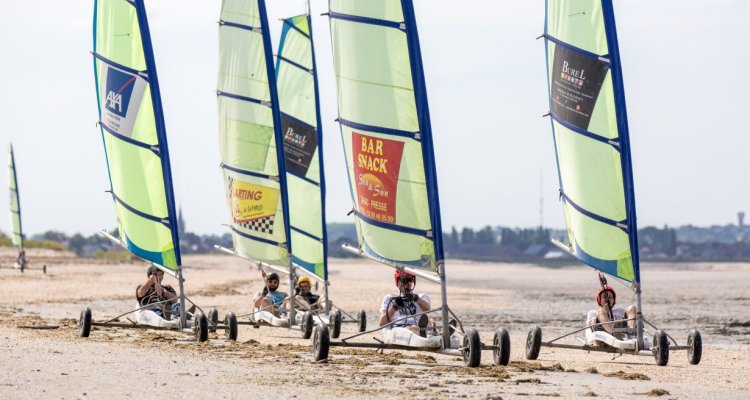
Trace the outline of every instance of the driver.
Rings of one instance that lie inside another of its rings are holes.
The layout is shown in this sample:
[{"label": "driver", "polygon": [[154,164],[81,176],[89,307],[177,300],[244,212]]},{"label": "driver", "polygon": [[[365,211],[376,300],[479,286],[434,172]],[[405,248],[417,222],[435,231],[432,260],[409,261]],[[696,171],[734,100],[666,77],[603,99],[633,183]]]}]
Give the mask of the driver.
[{"label": "driver", "polygon": [[385,296],[382,302],[380,310],[379,324],[381,327],[389,324],[402,318],[407,318],[390,326],[405,327],[413,332],[424,336],[424,329],[430,321],[424,313],[421,317],[412,317],[413,315],[422,313],[430,310],[430,299],[428,293],[413,293],[416,283],[416,276],[407,272],[400,270],[396,270],[394,277],[395,283],[399,290],[399,294],[395,295],[390,294]]},{"label": "driver", "polygon": [[147,281],[143,284],[136,287],[136,296],[139,306],[144,307],[153,304],[153,306],[144,308],[152,311],[162,318],[165,318],[164,311],[164,305],[171,305],[171,314],[174,319],[180,314],[180,305],[178,301],[178,297],[174,288],[169,285],[162,285],[162,281],[165,273],[153,265],[147,269]]},{"label": "driver", "polygon": [[320,300],[320,296],[311,292],[311,283],[310,278],[306,276],[302,276],[297,281],[297,286],[295,290],[296,293],[295,298],[295,307],[306,310],[317,310],[321,308]]},{"label": "driver", "polygon": [[[592,326],[593,330],[603,330],[608,333],[613,334],[614,328],[620,328],[626,326],[633,329],[636,327],[636,319],[637,310],[634,305],[627,306],[627,309],[618,308],[614,308],[616,301],[616,294],[613,288],[609,285],[604,285],[598,292],[596,296],[596,301],[599,306],[595,323],[601,323],[601,325]],[[612,321],[624,320],[628,319],[627,323],[622,321],[613,323]],[[590,325],[593,325],[594,321],[591,321]]]},{"label": "driver", "polygon": [[280,317],[280,312],[283,308],[283,303],[287,296],[285,292],[278,291],[280,279],[278,274],[274,272],[265,276],[266,284],[263,289],[263,291],[255,298],[254,303],[255,308],[261,310],[266,310],[273,313],[276,317]]}]

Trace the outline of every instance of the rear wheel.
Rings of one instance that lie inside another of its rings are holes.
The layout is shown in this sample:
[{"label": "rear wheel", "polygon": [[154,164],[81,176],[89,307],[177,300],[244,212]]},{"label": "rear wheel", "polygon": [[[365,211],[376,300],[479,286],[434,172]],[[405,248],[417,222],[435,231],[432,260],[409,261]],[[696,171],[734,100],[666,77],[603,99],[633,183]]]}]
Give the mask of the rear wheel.
[{"label": "rear wheel", "polygon": [[536,360],[538,357],[541,348],[542,334],[541,328],[538,326],[534,326],[529,332],[527,337],[526,346],[526,358],[529,360]]},{"label": "rear wheel", "polygon": [[367,325],[367,319],[366,321],[367,316],[365,311],[361,309],[358,313],[359,328],[359,332],[363,332],[366,331]]},{"label": "rear wheel", "polygon": [[45,265],[43,265],[43,273],[46,274],[47,270],[47,266]]},{"label": "rear wheel", "polygon": [[207,341],[208,337],[208,329],[209,331],[208,323],[208,319],[202,312],[198,312],[195,316],[195,325],[194,327],[195,337],[198,342],[203,342]]},{"label": "rear wheel", "polygon": [[653,340],[654,344],[654,350],[653,348],[656,364],[659,366],[666,366],[669,360],[669,340],[665,332],[658,330],[654,334]]},{"label": "rear wheel", "polygon": [[688,348],[688,359],[690,364],[695,365],[699,364],[702,354],[702,338],[700,333],[697,329],[693,329],[689,332],[687,344]]},{"label": "rear wheel", "polygon": [[510,356],[510,350],[511,346],[509,334],[507,330],[503,328],[499,328],[495,333],[493,341],[495,348],[493,351],[493,357],[495,365],[501,365],[505,366],[508,365]]},{"label": "rear wheel", "polygon": [[308,339],[312,336],[314,325],[314,321],[312,313],[308,312],[305,312],[302,319],[301,330],[303,339]]},{"label": "rear wheel", "polygon": [[334,310],[330,315],[331,334],[331,338],[337,338],[340,336],[342,320],[342,316],[340,310]]},{"label": "rear wheel", "polygon": [[211,308],[208,313],[207,317],[209,322],[209,331],[213,333],[215,333],[217,329],[216,328],[217,323],[218,325],[219,319],[219,314],[217,309],[215,308]]},{"label": "rear wheel", "polygon": [[479,333],[475,329],[471,328],[465,334],[463,342],[463,360],[466,367],[478,367],[481,360],[481,343]]},{"label": "rear wheel", "polygon": [[329,349],[330,347],[330,338],[329,333],[328,326],[324,324],[316,325],[314,330],[313,337],[313,354],[315,361],[320,361],[328,358]]},{"label": "rear wheel", "polygon": [[91,329],[92,321],[92,316],[91,311],[89,307],[85,307],[82,311],[78,322],[80,337],[89,337]]},{"label": "rear wheel", "polygon": [[229,340],[236,341],[238,336],[238,323],[237,318],[233,312],[229,312],[225,315],[224,322],[225,327],[226,325],[225,332],[225,337]]}]

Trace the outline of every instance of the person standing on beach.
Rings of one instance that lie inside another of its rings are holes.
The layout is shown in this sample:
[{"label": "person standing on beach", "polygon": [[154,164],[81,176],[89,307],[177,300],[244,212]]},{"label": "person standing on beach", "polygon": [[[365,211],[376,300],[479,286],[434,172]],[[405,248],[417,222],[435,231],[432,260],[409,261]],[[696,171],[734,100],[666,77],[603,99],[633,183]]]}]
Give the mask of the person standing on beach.
[{"label": "person standing on beach", "polygon": [[380,310],[379,325],[384,326],[389,324],[393,321],[399,321],[390,326],[404,327],[417,334],[424,335],[424,328],[428,325],[429,319],[426,314],[416,317],[412,316],[431,310],[429,294],[425,293],[413,293],[416,283],[416,276],[404,271],[396,270],[394,277],[396,285],[399,289],[399,294],[395,295],[388,294],[383,299]]},{"label": "person standing on beach", "polygon": [[171,316],[179,316],[180,312],[180,307],[175,289],[168,285],[162,285],[162,281],[165,273],[154,266],[150,266],[147,271],[147,281],[143,284],[136,287],[136,296],[139,306],[144,307],[153,304],[153,306],[145,308],[154,312],[162,318],[165,318],[164,307],[167,304],[171,306]]},{"label": "person standing on beach", "polygon": [[[627,306],[627,309],[618,308],[614,308],[616,301],[616,294],[613,288],[609,285],[604,285],[598,292],[596,296],[596,300],[599,307],[595,323],[599,323],[600,325],[593,326],[593,330],[603,330],[608,333],[613,334],[614,328],[618,328],[626,326],[635,330],[636,324],[635,318],[638,311],[634,305]],[[627,325],[623,320],[627,319]]]}]

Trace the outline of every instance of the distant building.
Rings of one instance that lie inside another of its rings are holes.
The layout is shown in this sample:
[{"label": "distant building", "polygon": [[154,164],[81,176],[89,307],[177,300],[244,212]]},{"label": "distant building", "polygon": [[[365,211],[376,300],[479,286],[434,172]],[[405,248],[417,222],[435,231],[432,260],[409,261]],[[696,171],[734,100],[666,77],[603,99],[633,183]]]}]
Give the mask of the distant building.
[{"label": "distant building", "polygon": [[744,225],[744,222],[745,212],[740,211],[737,215],[738,215],[738,225],[741,229]]}]

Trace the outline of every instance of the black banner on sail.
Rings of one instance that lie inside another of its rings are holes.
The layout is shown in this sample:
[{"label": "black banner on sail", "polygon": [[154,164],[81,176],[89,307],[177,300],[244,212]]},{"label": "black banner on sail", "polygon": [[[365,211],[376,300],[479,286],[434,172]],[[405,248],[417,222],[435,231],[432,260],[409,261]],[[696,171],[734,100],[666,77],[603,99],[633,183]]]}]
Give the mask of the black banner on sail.
[{"label": "black banner on sail", "polygon": [[302,176],[306,175],[318,143],[316,130],[310,126],[283,114],[281,123],[284,141],[284,149],[287,171],[294,174]]},{"label": "black banner on sail", "polygon": [[552,84],[551,93],[552,113],[564,121],[584,130],[588,130],[590,119],[604,80],[607,74],[609,66],[607,63],[583,54],[574,51],[556,44],[555,50],[552,74]]}]

